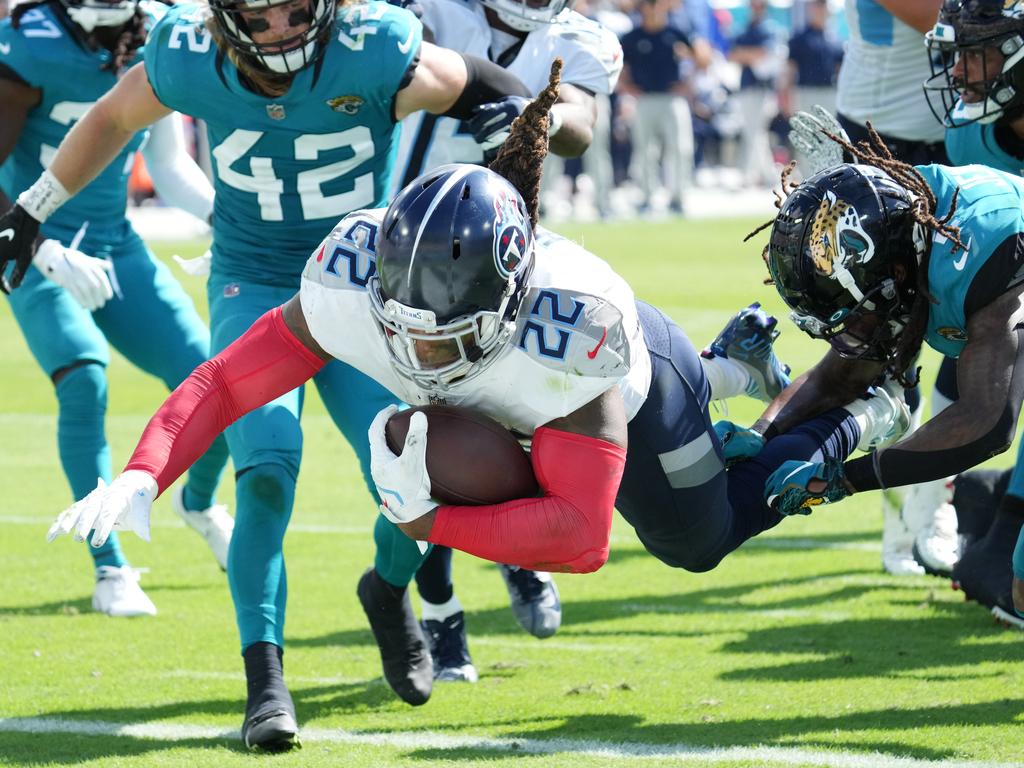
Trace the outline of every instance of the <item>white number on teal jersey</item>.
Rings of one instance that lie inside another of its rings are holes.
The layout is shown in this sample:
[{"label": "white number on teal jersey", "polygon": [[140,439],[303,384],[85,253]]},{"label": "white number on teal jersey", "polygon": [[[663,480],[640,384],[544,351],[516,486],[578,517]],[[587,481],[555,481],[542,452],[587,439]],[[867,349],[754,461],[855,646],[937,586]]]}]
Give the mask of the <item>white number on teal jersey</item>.
[{"label": "white number on teal jersey", "polygon": [[[325,134],[310,134],[297,137],[294,143],[295,160],[316,161],[323,151],[349,147],[353,152],[352,158],[298,172],[296,184],[304,219],[338,218],[352,211],[371,205],[375,198],[373,171],[354,177],[352,190],[334,195],[323,195],[322,184],[346,175],[361,164],[374,158],[372,134],[367,126],[358,126],[344,131]],[[219,179],[228,186],[257,195],[261,219],[265,221],[284,221],[281,199],[285,183],[276,176],[271,158],[250,156],[248,173],[231,168],[237,163],[245,164],[243,159],[263,136],[263,132],[237,129],[212,151]]]},{"label": "white number on teal jersey", "polygon": [[20,25],[27,25],[22,30],[22,34],[27,38],[38,38],[55,39],[61,37],[62,33],[58,26],[52,21],[48,19],[41,9],[35,8],[27,11],[23,14],[20,20]]}]

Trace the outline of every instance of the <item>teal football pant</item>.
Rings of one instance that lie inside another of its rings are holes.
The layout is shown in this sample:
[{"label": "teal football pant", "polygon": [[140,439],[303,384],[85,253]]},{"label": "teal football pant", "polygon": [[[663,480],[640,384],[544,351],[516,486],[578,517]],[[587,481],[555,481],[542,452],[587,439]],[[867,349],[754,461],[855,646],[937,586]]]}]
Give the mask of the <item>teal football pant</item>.
[{"label": "teal football pant", "polygon": [[[305,389],[301,387],[237,420],[225,433],[236,472],[236,503],[235,526],[228,558],[228,574],[243,651],[255,642],[271,642],[283,648],[287,585],[286,572],[282,549],[284,535],[291,515],[302,450],[302,434],[300,422]],[[312,379],[334,423],[357,454],[366,485],[373,495],[367,429],[378,411],[398,400],[384,388],[348,365],[335,361],[327,365]],[[267,285],[227,277],[215,272],[208,283],[213,353],[217,353],[243,334],[262,314],[292,298],[296,287]],[[410,548],[418,564],[421,557],[415,544],[387,521],[395,541]],[[366,500],[368,525],[377,502],[375,496]]]},{"label": "teal football pant", "polygon": [[[208,357],[209,333],[190,299],[165,265],[158,262],[135,232],[125,225],[119,237],[88,238],[79,246],[83,252],[112,260],[115,297],[94,313],[86,312],[69,294],[31,267],[21,287],[12,292],[8,302],[37,363],[54,382],[58,403],[58,445],[60,458],[75,500],[82,498],[94,488],[99,477],[111,481],[111,458],[104,428],[107,399],[106,367],[109,361],[109,343],[138,368],[160,379],[171,390]],[[187,486],[191,497],[211,503],[215,487],[227,459],[227,445],[221,436],[190,470]],[[98,565],[120,565],[125,563],[115,536],[112,543],[98,550],[89,547]]]}]

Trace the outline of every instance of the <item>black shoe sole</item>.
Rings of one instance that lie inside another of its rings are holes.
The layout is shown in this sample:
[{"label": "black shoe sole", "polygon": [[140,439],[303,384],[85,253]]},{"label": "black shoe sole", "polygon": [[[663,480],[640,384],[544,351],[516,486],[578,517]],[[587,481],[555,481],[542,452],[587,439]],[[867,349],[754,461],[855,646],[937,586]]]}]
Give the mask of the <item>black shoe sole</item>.
[{"label": "black shoe sole", "polygon": [[242,732],[243,743],[249,750],[278,753],[302,747],[298,737],[298,727],[294,717],[288,712],[278,710],[263,715],[255,722],[247,719],[243,725]]}]

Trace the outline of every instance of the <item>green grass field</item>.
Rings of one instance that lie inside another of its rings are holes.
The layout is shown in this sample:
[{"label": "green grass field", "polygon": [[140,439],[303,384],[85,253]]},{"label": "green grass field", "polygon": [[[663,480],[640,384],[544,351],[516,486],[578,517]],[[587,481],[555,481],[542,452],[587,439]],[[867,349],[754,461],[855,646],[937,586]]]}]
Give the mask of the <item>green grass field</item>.
[{"label": "green grass field", "polygon": [[[91,613],[92,565],[83,547],[66,539],[45,545],[47,525],[70,499],[55,451],[55,400],[4,305],[0,312],[0,486],[3,565],[0,582],[0,766],[233,766],[258,762],[283,766],[564,765],[877,766],[1024,764],[1024,668],[1021,635],[996,626],[987,612],[934,578],[893,578],[880,570],[880,498],[870,493],[783,524],[745,546],[708,575],[671,570],[647,555],[626,524],[616,521],[611,559],[598,574],[558,577],[564,604],[564,626],[554,638],[538,642],[517,629],[497,570],[466,555],[456,557],[456,584],[467,613],[471,648],[482,678],[477,685],[440,684],[426,707],[412,709],[395,698],[381,679],[377,651],[354,593],[357,577],[371,560],[374,508],[351,458],[314,395],[307,400],[305,458],[287,547],[290,587],[286,672],[304,731],[304,750],[277,757],[255,757],[243,750],[237,736],[244,704],[244,682],[227,582],[202,542],[177,521],[164,499],[157,502],[151,545],[126,534],[121,540],[161,613],[153,619],[112,619]],[[758,246],[740,245],[753,220],[558,227],[613,263],[643,297],[681,322],[698,345],[711,338],[734,310],[757,298],[782,315],[774,290],[764,285]],[[162,387],[114,356],[107,432],[119,467],[164,394]],[[823,352],[786,322],[779,354],[800,371]],[[199,253],[200,243],[161,245],[160,255]],[[733,420],[754,419],[758,403],[733,403]],[[201,281],[182,277],[200,303]],[[228,478],[219,497],[234,497]]]}]

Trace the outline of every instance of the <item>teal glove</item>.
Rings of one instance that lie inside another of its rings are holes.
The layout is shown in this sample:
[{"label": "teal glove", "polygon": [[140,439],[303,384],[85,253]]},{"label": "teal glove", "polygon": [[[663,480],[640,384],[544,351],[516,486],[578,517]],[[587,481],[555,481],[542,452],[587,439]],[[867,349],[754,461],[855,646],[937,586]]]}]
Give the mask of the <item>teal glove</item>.
[{"label": "teal glove", "polygon": [[757,455],[761,450],[765,443],[763,436],[751,429],[740,426],[728,420],[722,420],[715,423],[714,429],[722,445],[723,455],[727,467]]},{"label": "teal glove", "polygon": [[[810,514],[812,507],[841,500],[851,494],[844,483],[845,477],[842,461],[829,457],[823,464],[807,461],[791,460],[785,462],[769,476],[765,484],[764,495],[767,504],[784,516],[796,514]],[[816,488],[824,482],[824,487],[817,491],[812,491],[807,487],[813,483]]]}]

